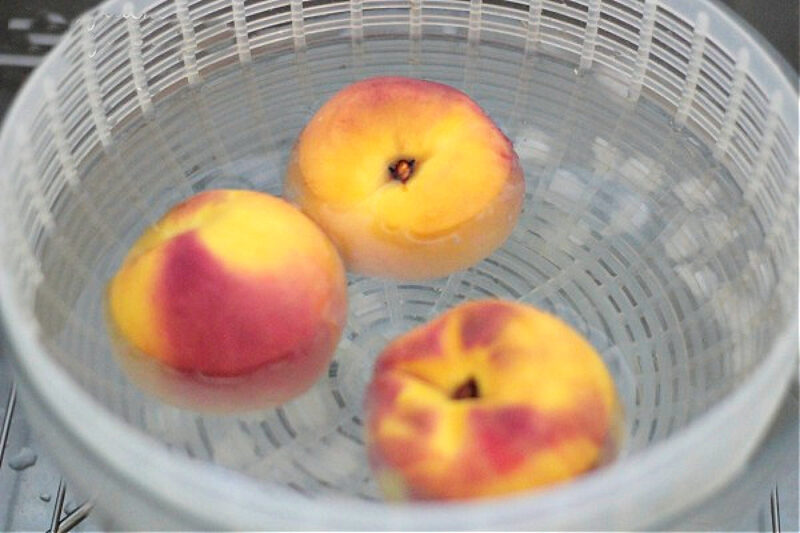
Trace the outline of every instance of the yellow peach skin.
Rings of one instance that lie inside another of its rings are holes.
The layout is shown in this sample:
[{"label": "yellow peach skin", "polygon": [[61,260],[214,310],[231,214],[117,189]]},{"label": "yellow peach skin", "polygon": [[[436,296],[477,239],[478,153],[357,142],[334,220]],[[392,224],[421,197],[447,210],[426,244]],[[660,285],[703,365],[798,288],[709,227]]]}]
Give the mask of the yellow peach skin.
[{"label": "yellow peach skin", "polygon": [[360,273],[398,279],[421,279],[442,276],[474,264],[499,247],[512,231],[520,212],[524,193],[523,174],[512,145],[475,102],[458,90],[438,83],[399,77],[380,77],[357,82],[338,92],[316,113],[299,136],[290,159],[284,193],[322,227],[337,245],[349,269]]},{"label": "yellow peach skin", "polygon": [[346,317],[346,282],[340,258],[330,240],[304,215],[288,202],[259,192],[239,190],[205,191],[172,208],[135,243],[108,286],[108,308],[116,345],[130,348],[123,362],[137,382],[171,402],[187,406],[225,410],[283,402],[308,388],[325,368],[335,348]]},{"label": "yellow peach skin", "polygon": [[367,441],[370,463],[383,490],[388,499],[461,499],[497,496],[567,480],[594,468],[610,458],[619,442],[621,410],[612,378],[595,349],[561,320],[528,306],[493,299],[463,304],[391,342],[378,358],[365,400]]}]

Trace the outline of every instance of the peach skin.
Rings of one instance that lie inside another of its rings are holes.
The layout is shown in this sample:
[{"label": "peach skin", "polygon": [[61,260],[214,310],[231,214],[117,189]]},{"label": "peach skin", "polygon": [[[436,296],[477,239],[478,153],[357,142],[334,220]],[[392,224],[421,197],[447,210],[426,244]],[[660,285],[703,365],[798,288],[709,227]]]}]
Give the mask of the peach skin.
[{"label": "peach skin", "polygon": [[312,118],[297,139],[288,166],[284,194],[316,221],[337,245],[348,269],[364,274],[399,279],[422,279],[443,276],[469,266],[490,254],[505,241],[518,219],[524,195],[523,173],[511,143],[482,109],[464,93],[443,84],[401,77],[378,77],[354,83],[333,96]]},{"label": "peach skin", "polygon": [[621,406],[611,377],[602,360],[589,343],[558,318],[524,305],[492,299],[462,304],[391,342],[378,357],[365,400],[368,458],[387,499],[464,499],[497,496],[565,481],[597,467],[613,456],[620,438]]},{"label": "peach skin", "polygon": [[212,409],[218,405],[224,410],[283,402],[307,389],[326,367],[337,344],[346,316],[346,282],[340,258],[330,240],[304,215],[288,202],[259,192],[240,190],[215,190],[199,193],[171,209],[135,243],[108,286],[108,309],[116,346],[128,346],[135,355],[122,359],[135,381],[173,403]]}]

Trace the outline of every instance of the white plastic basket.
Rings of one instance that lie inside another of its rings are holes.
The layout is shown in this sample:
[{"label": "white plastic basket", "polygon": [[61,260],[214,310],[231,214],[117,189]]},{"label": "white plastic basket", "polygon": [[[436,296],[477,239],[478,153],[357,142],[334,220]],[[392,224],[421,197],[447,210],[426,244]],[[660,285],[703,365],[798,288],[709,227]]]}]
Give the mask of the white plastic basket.
[{"label": "white plastic basket", "polygon": [[[657,524],[716,490],[734,475],[757,445],[797,366],[797,93],[783,64],[755,35],[715,3],[672,0],[410,0],[166,0],[128,3],[109,1],[82,18],[31,77],[7,117],[0,139],[0,290],[2,311],[28,413],[72,480],[94,495],[110,528],[628,529]],[[304,123],[326,98],[349,82],[380,73],[430,78],[464,89],[484,107],[514,142],[525,170],[529,193],[520,223],[504,247],[474,267],[444,279],[412,284],[351,276],[349,325],[328,374],[306,395],[278,409],[238,417],[204,416],[160,404],[130,384],[111,356],[103,318],[104,284],[137,234],[169,206],[193,192],[212,187],[249,187],[278,194],[289,148]],[[606,357],[627,406],[627,444],[619,461],[572,483],[512,498],[457,504],[391,505],[382,502],[367,469],[361,437],[361,400],[373,359],[386,340],[462,300],[488,296],[522,300],[555,311],[584,333]]]}]

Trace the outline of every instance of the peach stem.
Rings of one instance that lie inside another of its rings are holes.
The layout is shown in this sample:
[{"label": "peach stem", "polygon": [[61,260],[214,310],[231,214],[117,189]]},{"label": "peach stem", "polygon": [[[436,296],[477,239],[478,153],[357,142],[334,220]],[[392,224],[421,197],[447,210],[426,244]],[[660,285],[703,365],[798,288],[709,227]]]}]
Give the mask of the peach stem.
[{"label": "peach stem", "polygon": [[409,180],[413,173],[415,164],[415,160],[413,159],[405,160],[407,159],[400,159],[393,165],[388,167],[392,179],[398,180],[405,184]]}]

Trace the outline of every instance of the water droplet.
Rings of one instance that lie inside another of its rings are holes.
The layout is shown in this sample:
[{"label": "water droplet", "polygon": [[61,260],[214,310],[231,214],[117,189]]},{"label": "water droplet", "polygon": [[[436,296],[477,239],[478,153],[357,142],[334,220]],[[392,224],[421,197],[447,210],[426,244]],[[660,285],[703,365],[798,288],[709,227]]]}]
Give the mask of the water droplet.
[{"label": "water droplet", "polygon": [[674,131],[679,132],[683,131],[684,127],[684,126],[676,121],[674,117],[669,119],[669,123],[671,127]]},{"label": "water droplet", "polygon": [[13,469],[18,471],[23,470],[32,466],[37,462],[37,456],[29,447],[22,447],[15,456],[9,459],[9,466]]},{"label": "water droplet", "polygon": [[39,496],[40,500],[44,502],[49,502],[51,499],[51,495],[48,493],[41,493]]}]

